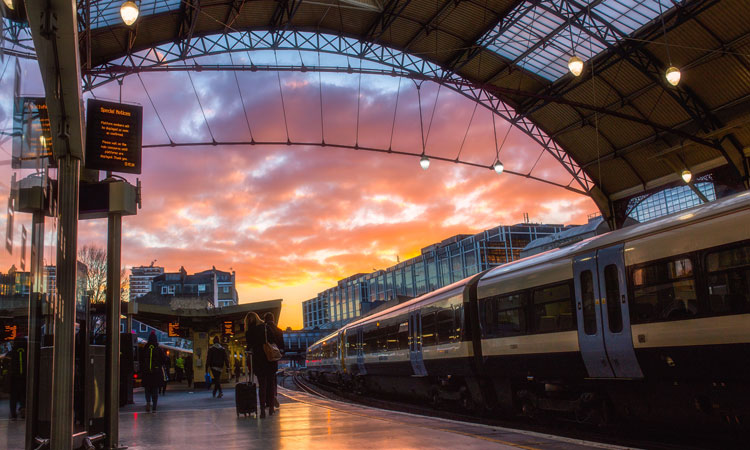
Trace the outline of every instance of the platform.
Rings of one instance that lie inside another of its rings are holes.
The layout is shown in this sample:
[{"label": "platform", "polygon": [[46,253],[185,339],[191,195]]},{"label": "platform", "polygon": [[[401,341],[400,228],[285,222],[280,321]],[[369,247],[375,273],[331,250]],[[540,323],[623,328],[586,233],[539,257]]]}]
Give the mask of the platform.
[{"label": "platform", "polygon": [[[494,448],[501,449],[551,450],[601,448],[618,448],[610,445],[583,442],[536,433],[488,426],[470,424],[378,409],[321,399],[301,392],[279,388],[280,409],[276,415],[263,419],[236,416],[234,408],[234,388],[228,386],[222,399],[213,398],[209,390],[187,390],[183,387],[175,389],[170,386],[171,390],[159,400],[159,411],[153,414],[145,413],[142,393],[136,392],[136,404],[122,408],[120,415],[120,443],[132,450],[145,449],[269,449],[402,449],[449,448],[453,450]],[[3,415],[0,421],[0,448],[23,449],[24,422],[7,420],[8,405],[6,400],[0,403]]]}]

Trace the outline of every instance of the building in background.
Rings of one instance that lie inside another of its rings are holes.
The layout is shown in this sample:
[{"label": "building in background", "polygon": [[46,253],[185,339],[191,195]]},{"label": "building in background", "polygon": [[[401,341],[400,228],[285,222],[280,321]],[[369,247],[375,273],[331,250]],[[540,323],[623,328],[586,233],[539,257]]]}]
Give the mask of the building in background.
[{"label": "building in background", "polygon": [[235,283],[235,272],[220,271],[215,268],[189,275],[182,266],[178,272],[165,272],[155,276],[151,281],[151,291],[136,298],[139,303],[162,304],[168,304],[176,307],[192,309],[199,308],[219,308],[238,304],[238,296]]},{"label": "building in background", "polygon": [[152,281],[155,277],[164,273],[164,267],[154,266],[153,262],[148,266],[140,266],[131,268],[131,274],[129,278],[129,299],[132,300],[151,292]]},{"label": "building in background", "polygon": [[485,270],[520,258],[522,250],[533,240],[560,232],[568,228],[560,224],[543,224],[523,223],[511,226],[498,226],[474,235],[457,235],[422,249],[421,255],[401,262],[386,269],[364,274],[356,274],[339,281],[337,285],[320,293],[314,298],[303,302],[303,328],[308,329],[334,329],[388,302],[397,302],[422,295]]}]

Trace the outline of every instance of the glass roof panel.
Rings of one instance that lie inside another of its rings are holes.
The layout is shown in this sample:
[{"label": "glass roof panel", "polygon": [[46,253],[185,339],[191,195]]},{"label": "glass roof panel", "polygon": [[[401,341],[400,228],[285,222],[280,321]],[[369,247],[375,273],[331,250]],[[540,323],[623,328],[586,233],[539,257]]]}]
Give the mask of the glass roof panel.
[{"label": "glass roof panel", "polygon": [[[123,24],[120,15],[120,6],[126,0],[93,0],[90,5],[91,11],[91,29]],[[151,15],[180,9],[181,0],[141,0],[140,2],[136,1],[139,7],[139,17]]]},{"label": "glass roof panel", "polygon": [[660,11],[666,12],[685,0],[526,0],[499,22],[494,29],[478,41],[478,45],[485,45],[490,50],[511,61],[520,67],[553,81],[568,73],[567,62],[571,55],[575,54],[586,61],[592,58],[620,40],[635,33],[646,24],[659,17]]}]

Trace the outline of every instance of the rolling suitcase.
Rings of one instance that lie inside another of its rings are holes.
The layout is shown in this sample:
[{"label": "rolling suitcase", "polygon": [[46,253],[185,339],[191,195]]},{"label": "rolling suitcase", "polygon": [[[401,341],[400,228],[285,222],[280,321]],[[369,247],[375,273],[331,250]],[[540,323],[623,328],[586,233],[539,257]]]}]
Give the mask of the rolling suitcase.
[{"label": "rolling suitcase", "polygon": [[249,366],[249,381],[247,382],[237,383],[235,389],[236,411],[238,418],[240,414],[248,415],[254,412],[257,416],[257,387],[253,380],[252,368]]},{"label": "rolling suitcase", "polygon": [[236,383],[236,412],[238,417],[241,414],[247,415],[253,413],[257,413],[257,392],[255,383],[249,382]]}]

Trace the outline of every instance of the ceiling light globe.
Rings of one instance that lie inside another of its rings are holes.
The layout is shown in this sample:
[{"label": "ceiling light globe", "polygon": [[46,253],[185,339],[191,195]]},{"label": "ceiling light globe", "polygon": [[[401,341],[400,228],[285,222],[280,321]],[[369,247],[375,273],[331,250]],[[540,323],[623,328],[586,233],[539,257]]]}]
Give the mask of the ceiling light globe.
[{"label": "ceiling light globe", "polygon": [[667,80],[670,85],[675,86],[679,84],[681,77],[681,73],[679,69],[671,65],[666,71],[665,75]]},{"label": "ceiling light globe", "polygon": [[584,63],[582,59],[574,55],[569,59],[568,65],[570,72],[576,77],[580,76],[583,70]]},{"label": "ceiling light globe", "polygon": [[690,182],[692,178],[692,174],[690,170],[688,169],[686,169],[682,171],[681,176],[685,183],[689,183]]},{"label": "ceiling light globe", "polygon": [[3,2],[8,9],[11,10],[11,11],[15,9],[13,0],[3,0]]},{"label": "ceiling light globe", "polygon": [[426,156],[423,155],[420,160],[420,165],[423,170],[427,170],[429,168],[430,164],[430,159]]},{"label": "ceiling light globe", "polygon": [[494,171],[498,174],[502,174],[504,170],[504,166],[503,163],[498,160],[498,161],[495,162],[493,166]]},{"label": "ceiling light globe", "polygon": [[129,0],[122,3],[120,10],[120,14],[122,19],[124,23],[128,26],[132,25],[137,19],[139,15],[139,9],[136,3]]}]

